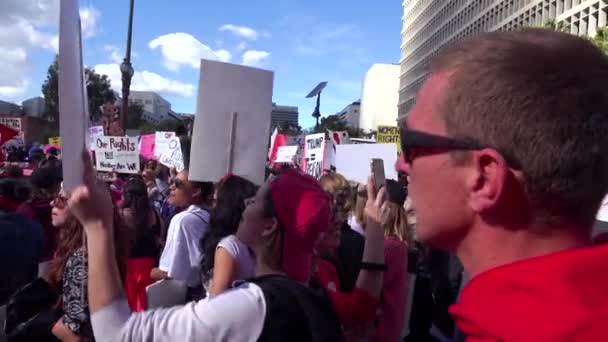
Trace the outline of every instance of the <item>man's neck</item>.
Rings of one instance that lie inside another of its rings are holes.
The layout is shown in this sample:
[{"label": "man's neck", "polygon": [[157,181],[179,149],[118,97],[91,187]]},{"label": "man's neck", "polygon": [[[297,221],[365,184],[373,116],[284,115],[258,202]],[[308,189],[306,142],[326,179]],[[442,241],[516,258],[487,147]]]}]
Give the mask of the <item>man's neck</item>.
[{"label": "man's neck", "polygon": [[550,231],[546,234],[534,233],[528,229],[510,230],[498,227],[485,227],[477,229],[471,229],[470,233],[460,244],[455,251],[465,270],[471,278],[490,269],[527,259],[575,248],[585,247],[591,245],[590,237],[582,233],[583,229],[577,229],[570,227],[549,227]]}]

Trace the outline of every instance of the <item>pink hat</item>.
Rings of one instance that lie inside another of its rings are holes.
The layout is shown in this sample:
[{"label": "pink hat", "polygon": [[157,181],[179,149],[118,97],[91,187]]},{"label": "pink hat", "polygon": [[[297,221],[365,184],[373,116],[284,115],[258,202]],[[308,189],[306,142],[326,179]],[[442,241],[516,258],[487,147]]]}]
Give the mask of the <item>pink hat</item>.
[{"label": "pink hat", "polygon": [[314,178],[295,169],[286,169],[272,182],[270,189],[276,218],[284,231],[283,246],[283,269],[291,279],[306,283],[310,280],[313,249],[321,234],[329,227],[331,212],[331,198],[322,188],[319,182]]}]

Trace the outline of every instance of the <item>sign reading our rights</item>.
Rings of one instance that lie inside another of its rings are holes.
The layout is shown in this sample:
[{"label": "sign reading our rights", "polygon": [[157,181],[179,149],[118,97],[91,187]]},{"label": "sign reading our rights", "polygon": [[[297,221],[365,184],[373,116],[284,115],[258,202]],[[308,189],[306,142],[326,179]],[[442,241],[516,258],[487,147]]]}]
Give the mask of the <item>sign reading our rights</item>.
[{"label": "sign reading our rights", "polygon": [[96,161],[96,166],[98,171],[112,172],[134,174],[138,173],[140,168],[140,163],[138,147],[138,137],[120,137],[104,136],[97,138],[95,143]]}]

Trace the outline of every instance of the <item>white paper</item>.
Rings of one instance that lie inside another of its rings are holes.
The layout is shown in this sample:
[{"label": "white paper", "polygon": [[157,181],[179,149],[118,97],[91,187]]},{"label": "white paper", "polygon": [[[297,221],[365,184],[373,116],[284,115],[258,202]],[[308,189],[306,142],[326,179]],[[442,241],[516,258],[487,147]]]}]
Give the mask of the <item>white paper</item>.
[{"label": "white paper", "polygon": [[138,137],[123,137],[103,136],[97,138],[95,151],[96,157],[96,164],[97,170],[101,171],[121,173],[132,174],[137,174],[140,169],[140,164],[138,142]]},{"label": "white paper", "polygon": [[96,139],[99,137],[104,135],[103,126],[93,126],[88,128],[88,143],[90,150],[94,150],[95,148]]},{"label": "white paper", "polygon": [[160,159],[160,157],[170,152],[169,144],[172,138],[176,136],[174,132],[155,132],[155,159]]},{"label": "white paper", "polygon": [[603,200],[600,208],[597,214],[596,219],[601,221],[608,222],[608,196],[605,196]]},{"label": "white paper", "polygon": [[264,183],[272,103],[273,72],[255,68],[202,59],[197,108],[193,131],[189,176],[193,181],[217,181],[229,172],[245,177],[258,184]]},{"label": "white paper", "polygon": [[305,137],[304,148],[304,161],[302,167],[304,172],[317,178],[321,177],[324,166],[323,162],[325,155],[326,140],[325,133],[320,133],[316,134],[308,135]]},{"label": "white paper", "polygon": [[160,156],[159,161],[162,164],[170,168],[176,168],[177,171],[180,172],[184,170],[183,156],[181,148],[180,140],[176,135],[170,139],[166,149],[164,153]]},{"label": "white paper", "polygon": [[366,184],[371,171],[370,166],[370,159],[377,158],[383,159],[386,179],[392,179],[397,180],[397,173],[395,169],[395,164],[397,160],[397,153],[395,144],[346,144],[346,145],[336,145],[336,171],[341,174],[350,181],[355,181]]},{"label": "white paper", "polygon": [[291,163],[293,162],[298,150],[298,146],[296,145],[294,146],[280,146],[277,151],[277,156],[275,160],[275,163]]},{"label": "white paper", "polygon": [[82,60],[81,29],[79,13],[79,5],[77,0],[61,0],[60,6],[59,50],[58,71],[59,77],[58,84],[60,123],[60,135],[62,140],[63,186],[68,193],[82,183],[84,166],[82,162],[82,151],[85,149],[88,123],[88,110]]}]

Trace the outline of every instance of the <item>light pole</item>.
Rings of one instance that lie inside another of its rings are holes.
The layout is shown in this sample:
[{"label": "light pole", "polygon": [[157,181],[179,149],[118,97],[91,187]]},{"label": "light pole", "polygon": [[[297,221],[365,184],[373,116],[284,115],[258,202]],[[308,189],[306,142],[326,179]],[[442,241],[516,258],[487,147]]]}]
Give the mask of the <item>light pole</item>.
[{"label": "light pole", "polygon": [[125,57],[123,61],[120,66],[120,70],[122,75],[122,103],[121,110],[120,121],[122,128],[126,131],[127,116],[129,103],[128,99],[129,95],[131,81],[134,74],[134,70],[131,64],[131,50],[132,28],[133,18],[134,0],[130,0],[130,6],[128,28],[127,45]]},{"label": "light pole", "polygon": [[326,87],[328,82],[324,81],[326,82],[321,82],[305,97],[308,98],[317,97],[316,104],[316,106],[312,114],[312,116],[316,119],[315,132],[318,128],[319,124],[319,118],[321,117],[320,108],[320,97],[321,93],[325,87]]}]

